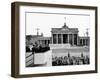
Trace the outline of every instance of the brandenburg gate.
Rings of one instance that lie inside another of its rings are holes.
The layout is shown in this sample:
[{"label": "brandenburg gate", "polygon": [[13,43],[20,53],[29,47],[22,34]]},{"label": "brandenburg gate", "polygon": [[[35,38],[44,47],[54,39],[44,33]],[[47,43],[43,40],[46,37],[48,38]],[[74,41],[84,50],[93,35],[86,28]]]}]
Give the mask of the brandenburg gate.
[{"label": "brandenburg gate", "polygon": [[60,28],[52,28],[51,32],[52,36],[52,44],[70,44],[71,46],[75,46],[73,45],[77,46],[78,44],[78,28],[68,28],[68,27],[65,22],[64,25]]}]

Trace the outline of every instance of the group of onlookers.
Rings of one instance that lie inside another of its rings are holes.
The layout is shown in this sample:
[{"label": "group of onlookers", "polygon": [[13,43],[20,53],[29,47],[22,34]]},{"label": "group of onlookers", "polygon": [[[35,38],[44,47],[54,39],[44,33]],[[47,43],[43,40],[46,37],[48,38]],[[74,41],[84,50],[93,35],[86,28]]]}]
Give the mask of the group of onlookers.
[{"label": "group of onlookers", "polygon": [[32,48],[31,48],[28,46],[26,46],[26,52],[38,53],[43,52],[50,50],[50,48],[48,44],[43,44],[45,45],[35,43],[35,44],[32,45]]},{"label": "group of onlookers", "polygon": [[62,56],[60,57],[53,57],[52,60],[52,65],[55,66],[69,65],[76,65],[89,64],[90,63],[89,58],[88,56],[74,57],[76,56]]}]

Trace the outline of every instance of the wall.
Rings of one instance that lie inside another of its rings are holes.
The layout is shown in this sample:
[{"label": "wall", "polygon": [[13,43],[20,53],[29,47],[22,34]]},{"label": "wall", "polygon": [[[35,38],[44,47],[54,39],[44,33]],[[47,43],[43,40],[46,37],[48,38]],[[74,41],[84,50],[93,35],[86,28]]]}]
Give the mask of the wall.
[{"label": "wall", "polygon": [[[100,8],[100,0],[1,0],[0,5],[0,56],[1,54],[0,59],[0,80],[17,80],[14,78],[10,77],[10,73],[11,75],[10,70],[11,66],[10,62],[11,64],[10,58],[11,60],[11,2],[16,1],[27,1],[34,2],[49,3],[64,4],[85,5],[94,6],[92,5],[97,6],[98,6],[99,10]],[[89,74],[75,75],[71,75],[57,76],[47,77],[31,78],[27,78],[17,79],[20,80],[100,80],[100,54],[98,54],[98,58],[99,58],[98,61],[99,73],[95,74]],[[100,10],[98,14],[98,19],[99,17],[98,23],[100,20]],[[100,39],[100,37],[98,37],[98,47],[100,47],[99,43]],[[98,34],[100,34],[99,31],[100,26],[99,28],[100,22],[98,25]],[[98,53],[100,52],[100,51],[99,49]]]}]

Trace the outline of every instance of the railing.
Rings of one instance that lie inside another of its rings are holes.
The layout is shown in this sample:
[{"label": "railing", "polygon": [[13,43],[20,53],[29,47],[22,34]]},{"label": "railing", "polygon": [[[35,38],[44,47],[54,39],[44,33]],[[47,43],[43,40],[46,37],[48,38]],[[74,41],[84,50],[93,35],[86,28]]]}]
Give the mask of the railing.
[{"label": "railing", "polygon": [[28,52],[27,54],[26,52],[26,58],[25,56],[26,62],[26,67],[30,65],[34,62],[33,60],[33,56],[32,52]]}]

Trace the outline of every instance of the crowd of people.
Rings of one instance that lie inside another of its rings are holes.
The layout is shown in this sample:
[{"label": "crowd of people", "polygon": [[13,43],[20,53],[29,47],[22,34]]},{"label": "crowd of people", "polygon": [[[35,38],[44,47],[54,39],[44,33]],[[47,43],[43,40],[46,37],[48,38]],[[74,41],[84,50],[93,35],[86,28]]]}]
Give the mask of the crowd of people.
[{"label": "crowd of people", "polygon": [[35,44],[32,45],[32,49],[31,50],[29,46],[26,46],[26,52],[30,52],[37,53],[44,52],[50,50],[50,48],[48,44],[42,44],[44,45],[40,44],[35,43]]},{"label": "crowd of people", "polygon": [[83,56],[83,54],[81,54],[81,57],[70,56],[70,54],[68,54],[68,56],[54,57],[52,59],[52,66],[56,66],[69,65],[80,65],[89,64],[90,63],[89,58],[88,56]]}]

